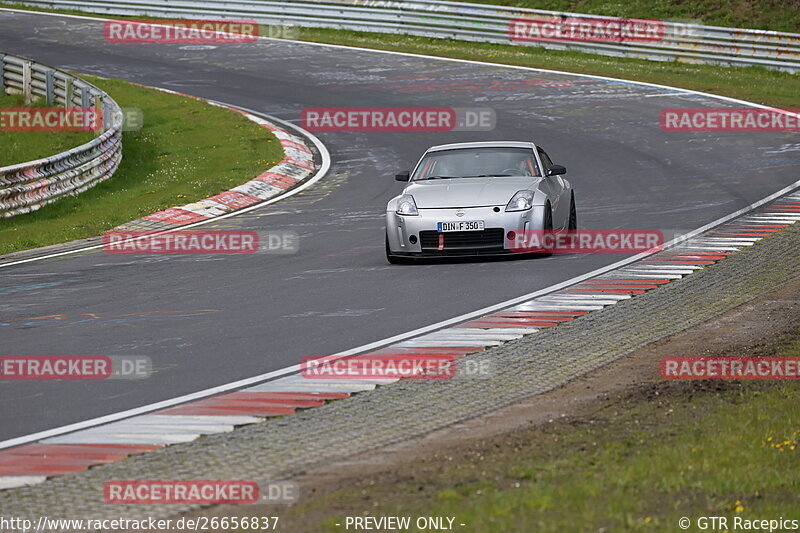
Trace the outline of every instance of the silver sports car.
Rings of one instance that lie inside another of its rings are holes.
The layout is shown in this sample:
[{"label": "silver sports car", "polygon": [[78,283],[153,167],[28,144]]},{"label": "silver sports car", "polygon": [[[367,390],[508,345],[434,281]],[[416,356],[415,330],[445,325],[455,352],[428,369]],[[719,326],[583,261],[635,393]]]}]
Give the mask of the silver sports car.
[{"label": "silver sports car", "polygon": [[572,185],[562,176],[566,173],[565,167],[553,163],[544,150],[530,142],[501,141],[464,143],[436,146],[427,150],[412,172],[403,172],[396,175],[396,180],[409,182],[402,193],[388,202],[386,217],[386,253],[389,263],[397,263],[413,257],[432,257],[458,255],[501,254],[511,252],[517,233],[532,230],[571,230],[578,226]]}]

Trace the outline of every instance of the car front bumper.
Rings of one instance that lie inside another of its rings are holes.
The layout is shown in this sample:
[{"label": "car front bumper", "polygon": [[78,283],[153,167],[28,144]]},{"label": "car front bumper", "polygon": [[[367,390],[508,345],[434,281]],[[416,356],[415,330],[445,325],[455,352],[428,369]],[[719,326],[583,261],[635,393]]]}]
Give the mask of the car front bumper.
[{"label": "car front bumper", "polygon": [[[488,206],[467,208],[419,209],[419,215],[413,216],[398,215],[395,211],[387,211],[386,216],[387,237],[391,253],[395,255],[420,256],[428,257],[462,255],[488,255],[510,253],[512,241],[508,237],[509,232],[516,232],[541,229],[543,218],[543,206],[535,206],[525,211],[505,212],[505,206]],[[438,222],[458,222],[484,220],[484,231],[438,232]]]}]

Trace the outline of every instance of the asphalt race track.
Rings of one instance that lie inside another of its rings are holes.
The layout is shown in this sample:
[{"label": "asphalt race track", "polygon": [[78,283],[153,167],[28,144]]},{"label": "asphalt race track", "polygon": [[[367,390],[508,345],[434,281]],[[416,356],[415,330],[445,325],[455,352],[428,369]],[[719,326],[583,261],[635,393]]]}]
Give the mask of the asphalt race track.
[{"label": "asphalt race track", "polygon": [[167,88],[252,109],[297,123],[302,108],[323,106],[380,107],[493,107],[498,126],[491,132],[318,132],[333,158],[331,172],[315,186],[287,200],[206,226],[210,228],[287,229],[300,233],[300,252],[290,256],[146,256],[110,255],[97,251],[0,269],[0,354],[17,355],[149,355],[157,372],[143,381],[4,381],[0,390],[0,441],[155,402],[295,364],[304,356],[332,354],[408,331],[557,283],[623,258],[616,254],[556,255],[542,259],[455,262],[391,266],[383,259],[384,204],[402,189],[392,174],[412,167],[424,149],[433,144],[473,140],[535,140],[560,164],[565,165],[576,190],[580,228],[651,228],[688,231],[750,204],[796,180],[800,153],[790,133],[664,133],[658,123],[663,107],[741,107],[734,104],[684,92],[618,82],[494,66],[276,41],[220,45],[108,44],[103,40],[103,22],[0,11],[0,51],[26,56],[56,67]]}]

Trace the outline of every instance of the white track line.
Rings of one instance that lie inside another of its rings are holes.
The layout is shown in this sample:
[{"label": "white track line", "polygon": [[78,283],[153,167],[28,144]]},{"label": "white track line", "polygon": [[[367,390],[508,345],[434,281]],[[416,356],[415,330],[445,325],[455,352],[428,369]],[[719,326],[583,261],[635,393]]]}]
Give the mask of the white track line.
[{"label": "white track line", "polygon": [[[557,284],[471,312],[335,354],[332,358],[341,358],[379,348],[516,305],[517,309],[532,310],[560,309],[591,310],[602,309],[602,306],[581,306],[531,303],[527,306],[520,305],[533,298],[550,293],[630,264],[656,252],[645,252],[578,276]],[[95,426],[170,407],[198,399],[254,385],[277,377],[298,373],[301,369],[299,364],[174,398],[100,417],[7,440],[0,442],[0,449],[7,448]],[[308,45],[445,61],[484,66],[494,66],[518,70],[532,71],[640,85],[699,95],[723,101],[785,113],[786,111],[747,101],[663,85],[619,79],[615,78],[485,62],[336,45],[260,37],[260,39]],[[800,179],[775,193],[668,242],[665,247],[673,245],[725,223],[800,187]],[[0,11],[24,12],[29,14],[99,21],[112,20],[104,18],[36,12],[14,9],[0,8]],[[308,134],[321,153],[328,153],[320,141],[312,135]],[[327,171],[331,163],[329,158],[318,173],[308,184],[319,179],[323,170]],[[306,133],[296,126],[262,113],[257,113]],[[238,215],[252,209],[248,208],[212,220]],[[252,208],[262,207],[279,200],[276,198]],[[282,195],[281,199],[297,192],[299,188]],[[278,391],[278,387],[270,389],[266,383],[263,390]],[[290,385],[287,391],[297,390]]]}]

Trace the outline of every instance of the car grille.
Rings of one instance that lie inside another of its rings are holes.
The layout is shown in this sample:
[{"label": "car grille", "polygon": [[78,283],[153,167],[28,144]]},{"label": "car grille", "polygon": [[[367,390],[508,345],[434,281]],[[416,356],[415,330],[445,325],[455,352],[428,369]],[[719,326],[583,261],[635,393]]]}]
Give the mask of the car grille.
[{"label": "car grille", "polygon": [[[453,253],[476,252],[496,253],[504,251],[504,228],[489,228],[481,231],[446,232],[442,233],[432,230],[420,232],[419,236],[422,250],[426,254],[449,255]],[[443,235],[443,249],[439,251],[439,244],[440,235]]]}]

